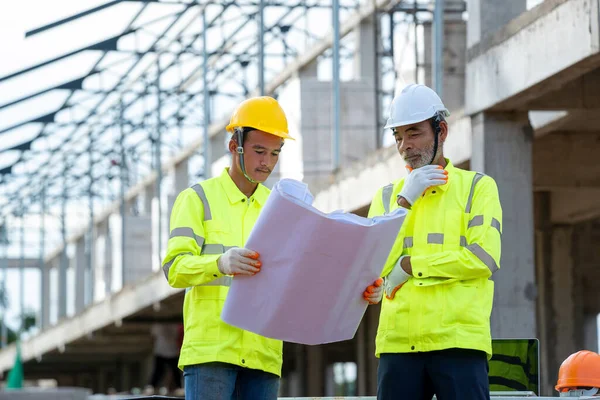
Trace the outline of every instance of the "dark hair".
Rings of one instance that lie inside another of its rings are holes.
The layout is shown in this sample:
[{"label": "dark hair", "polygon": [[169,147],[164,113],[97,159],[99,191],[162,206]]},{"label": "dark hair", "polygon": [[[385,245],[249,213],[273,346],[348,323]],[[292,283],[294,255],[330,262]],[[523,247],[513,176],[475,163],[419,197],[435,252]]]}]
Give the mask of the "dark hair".
[{"label": "dark hair", "polygon": [[446,121],[444,116],[441,112],[437,112],[434,116],[429,119],[429,121],[433,130],[435,136],[437,137],[437,136],[441,131],[441,130],[440,126],[441,122]]},{"label": "dark hair", "polygon": [[234,140],[237,144],[238,138],[238,133],[241,129],[242,137],[242,143],[238,143],[238,145],[243,145],[243,144],[246,140],[247,136],[250,131],[256,130],[255,128],[249,127],[238,127],[234,128],[234,135],[232,135],[232,140]]}]

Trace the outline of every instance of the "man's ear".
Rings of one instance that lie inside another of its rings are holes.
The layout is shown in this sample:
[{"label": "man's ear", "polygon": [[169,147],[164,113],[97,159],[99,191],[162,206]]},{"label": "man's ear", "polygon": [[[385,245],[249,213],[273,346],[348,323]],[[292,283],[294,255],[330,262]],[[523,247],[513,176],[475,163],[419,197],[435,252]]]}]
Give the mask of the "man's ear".
[{"label": "man's ear", "polygon": [[235,154],[237,151],[238,144],[237,143],[232,137],[229,141],[228,145],[228,149],[230,152],[231,153]]},{"label": "man's ear", "polygon": [[446,121],[442,121],[439,123],[440,131],[440,136],[439,138],[441,142],[445,142],[446,139],[448,134],[448,125]]}]

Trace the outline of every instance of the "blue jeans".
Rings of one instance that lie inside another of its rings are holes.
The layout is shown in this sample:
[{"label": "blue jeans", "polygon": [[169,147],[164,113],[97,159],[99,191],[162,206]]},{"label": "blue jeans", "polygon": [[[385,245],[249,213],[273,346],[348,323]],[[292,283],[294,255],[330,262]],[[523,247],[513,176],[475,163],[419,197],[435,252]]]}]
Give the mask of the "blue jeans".
[{"label": "blue jeans", "polygon": [[438,351],[415,353],[381,354],[378,369],[378,400],[395,400],[400,398],[414,400],[431,400],[435,393],[437,400],[459,400],[463,399],[476,400],[489,400],[488,366],[487,357],[484,352],[462,349],[449,349]]},{"label": "blue jeans", "polygon": [[243,368],[232,364],[213,362],[184,367],[185,399],[190,400],[276,400],[278,396],[279,385],[280,381],[277,375],[258,370]]}]

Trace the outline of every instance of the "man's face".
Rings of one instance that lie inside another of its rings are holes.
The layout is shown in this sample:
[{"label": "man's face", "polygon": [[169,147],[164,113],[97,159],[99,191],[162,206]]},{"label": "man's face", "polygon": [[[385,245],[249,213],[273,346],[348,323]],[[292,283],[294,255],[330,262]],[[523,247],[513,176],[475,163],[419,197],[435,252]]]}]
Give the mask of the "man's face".
[{"label": "man's face", "polygon": [[[434,153],[434,133],[429,120],[417,123],[394,128],[394,136],[399,153],[405,161],[407,165],[413,169],[419,168],[429,164],[432,160]],[[438,153],[442,146],[441,140],[438,146]]]},{"label": "man's face", "polygon": [[[244,141],[244,160],[246,171],[249,177],[258,182],[262,182],[266,181],[276,165],[283,145],[283,140],[279,137],[257,130],[248,132]],[[233,150],[234,156],[238,154],[234,152],[238,144],[230,142],[230,150]],[[237,159],[236,166],[242,170]]]}]

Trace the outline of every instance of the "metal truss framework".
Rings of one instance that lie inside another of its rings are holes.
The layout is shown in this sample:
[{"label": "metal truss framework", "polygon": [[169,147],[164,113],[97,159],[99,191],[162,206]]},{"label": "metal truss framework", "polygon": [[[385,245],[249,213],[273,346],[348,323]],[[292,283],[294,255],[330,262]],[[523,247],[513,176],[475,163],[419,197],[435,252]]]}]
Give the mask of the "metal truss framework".
[{"label": "metal truss framework", "polygon": [[[65,248],[69,237],[67,220],[73,205],[87,207],[89,214],[82,223],[89,226],[87,253],[91,264],[94,215],[113,202],[121,199],[121,213],[137,213],[136,205],[125,203],[125,192],[149,175],[156,172],[158,183],[162,181],[162,166],[169,155],[174,156],[203,133],[205,145],[190,158],[190,170],[194,180],[209,176],[211,157],[208,144],[209,126],[231,110],[236,103],[251,95],[266,93],[277,97],[279,87],[268,89],[267,84],[288,65],[332,31],[324,27],[339,28],[339,24],[365,5],[363,0],[302,1],[248,0],[224,1],[114,0],[97,7],[28,32],[27,36],[34,36],[125,3],[137,5],[126,28],[120,33],[0,78],[0,84],[19,77],[41,73],[46,67],[81,54],[96,57],[93,67],[67,81],[22,97],[6,101],[0,95],[0,111],[6,110],[52,92],[66,93],[66,99],[51,112],[8,126],[0,126],[0,139],[26,126],[37,125],[41,127],[33,138],[0,150],[0,154],[18,154],[17,160],[0,170],[0,222],[33,214],[40,216],[39,258],[41,267],[48,249],[47,236],[59,237]],[[388,7],[377,10],[376,24],[379,52],[379,126],[393,94],[396,71],[394,64],[394,30],[401,24],[417,24],[432,20],[433,4],[430,0],[390,1]],[[333,46],[322,53],[319,60],[333,59],[334,107],[339,109],[339,76],[354,55],[353,42],[334,36]],[[44,226],[44,217],[54,215],[60,220],[61,232],[47,232]],[[66,254],[63,250],[59,279],[66,277]],[[160,203],[162,185],[156,184],[154,192]],[[21,223],[21,238],[25,235]]]}]

